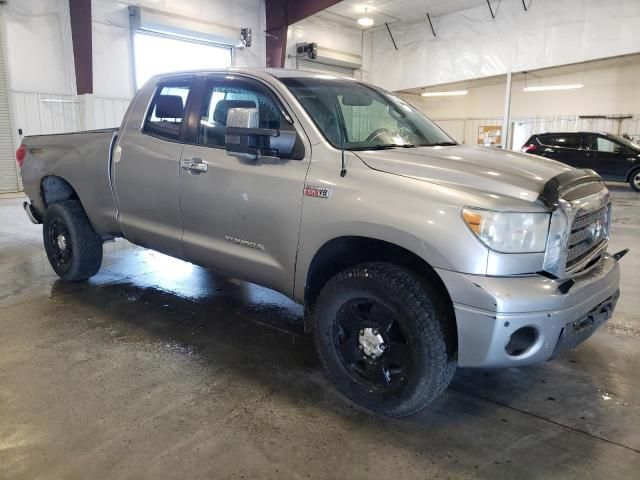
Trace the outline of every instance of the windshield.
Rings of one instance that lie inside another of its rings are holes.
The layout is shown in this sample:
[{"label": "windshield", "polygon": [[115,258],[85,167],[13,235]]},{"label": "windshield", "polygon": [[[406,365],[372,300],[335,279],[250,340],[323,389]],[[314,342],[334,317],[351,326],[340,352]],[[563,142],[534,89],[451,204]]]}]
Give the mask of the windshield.
[{"label": "windshield", "polygon": [[401,99],[385,92],[353,81],[346,80],[301,77],[280,79],[299,101],[328,141],[335,147],[351,150],[384,149],[383,148],[447,145],[456,145],[455,141],[426,117]]},{"label": "windshield", "polygon": [[615,139],[624,145],[634,150],[639,151],[640,151],[640,145],[637,144],[626,138],[622,136],[616,135],[612,135]]}]

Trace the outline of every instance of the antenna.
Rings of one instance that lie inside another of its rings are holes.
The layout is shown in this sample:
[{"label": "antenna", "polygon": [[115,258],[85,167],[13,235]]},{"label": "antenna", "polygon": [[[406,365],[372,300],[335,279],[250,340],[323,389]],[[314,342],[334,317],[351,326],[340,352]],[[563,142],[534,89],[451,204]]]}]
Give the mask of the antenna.
[{"label": "antenna", "polygon": [[346,167],[345,164],[345,151],[344,147],[345,141],[345,131],[344,124],[342,124],[341,127],[341,168],[340,175],[341,177],[345,177],[347,173]]}]

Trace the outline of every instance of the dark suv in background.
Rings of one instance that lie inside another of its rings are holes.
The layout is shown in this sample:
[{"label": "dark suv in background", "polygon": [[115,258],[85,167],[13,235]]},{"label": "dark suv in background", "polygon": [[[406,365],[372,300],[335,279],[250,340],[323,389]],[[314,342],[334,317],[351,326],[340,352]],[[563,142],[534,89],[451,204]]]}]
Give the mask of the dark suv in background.
[{"label": "dark suv in background", "polygon": [[633,189],[640,192],[640,146],[623,137],[605,133],[581,132],[548,133],[532,135],[522,148],[522,152],[547,157],[577,168],[586,168],[593,169],[606,180],[628,182]]}]

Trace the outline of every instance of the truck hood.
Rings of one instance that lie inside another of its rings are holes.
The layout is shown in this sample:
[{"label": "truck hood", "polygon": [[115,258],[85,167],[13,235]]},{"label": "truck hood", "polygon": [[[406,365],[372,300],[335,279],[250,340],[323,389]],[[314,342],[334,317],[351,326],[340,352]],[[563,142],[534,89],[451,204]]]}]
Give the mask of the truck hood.
[{"label": "truck hood", "polygon": [[355,152],[367,166],[373,169],[389,173],[405,176],[464,190],[472,189],[534,202],[542,191],[544,184],[551,178],[572,168],[561,163],[541,157],[483,147],[470,147],[462,145],[455,146],[404,148],[374,151],[359,151]]}]

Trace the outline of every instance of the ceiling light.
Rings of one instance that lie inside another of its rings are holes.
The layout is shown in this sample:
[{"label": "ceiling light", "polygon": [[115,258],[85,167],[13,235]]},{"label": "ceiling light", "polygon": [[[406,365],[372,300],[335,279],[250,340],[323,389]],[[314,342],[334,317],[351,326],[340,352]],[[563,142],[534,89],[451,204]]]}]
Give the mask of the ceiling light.
[{"label": "ceiling light", "polygon": [[524,87],[523,90],[525,92],[548,91],[557,90],[566,90],[583,88],[583,84],[568,84],[566,85],[558,85],[538,86]]},{"label": "ceiling light", "polygon": [[452,91],[430,92],[423,92],[421,95],[425,97],[449,96],[460,96],[468,94],[468,90],[460,90],[456,91]]},{"label": "ceiling light", "polygon": [[364,17],[359,18],[357,21],[358,24],[365,27],[369,27],[374,25],[374,21],[370,16],[369,18],[367,14],[369,9],[365,8],[364,9]]}]

